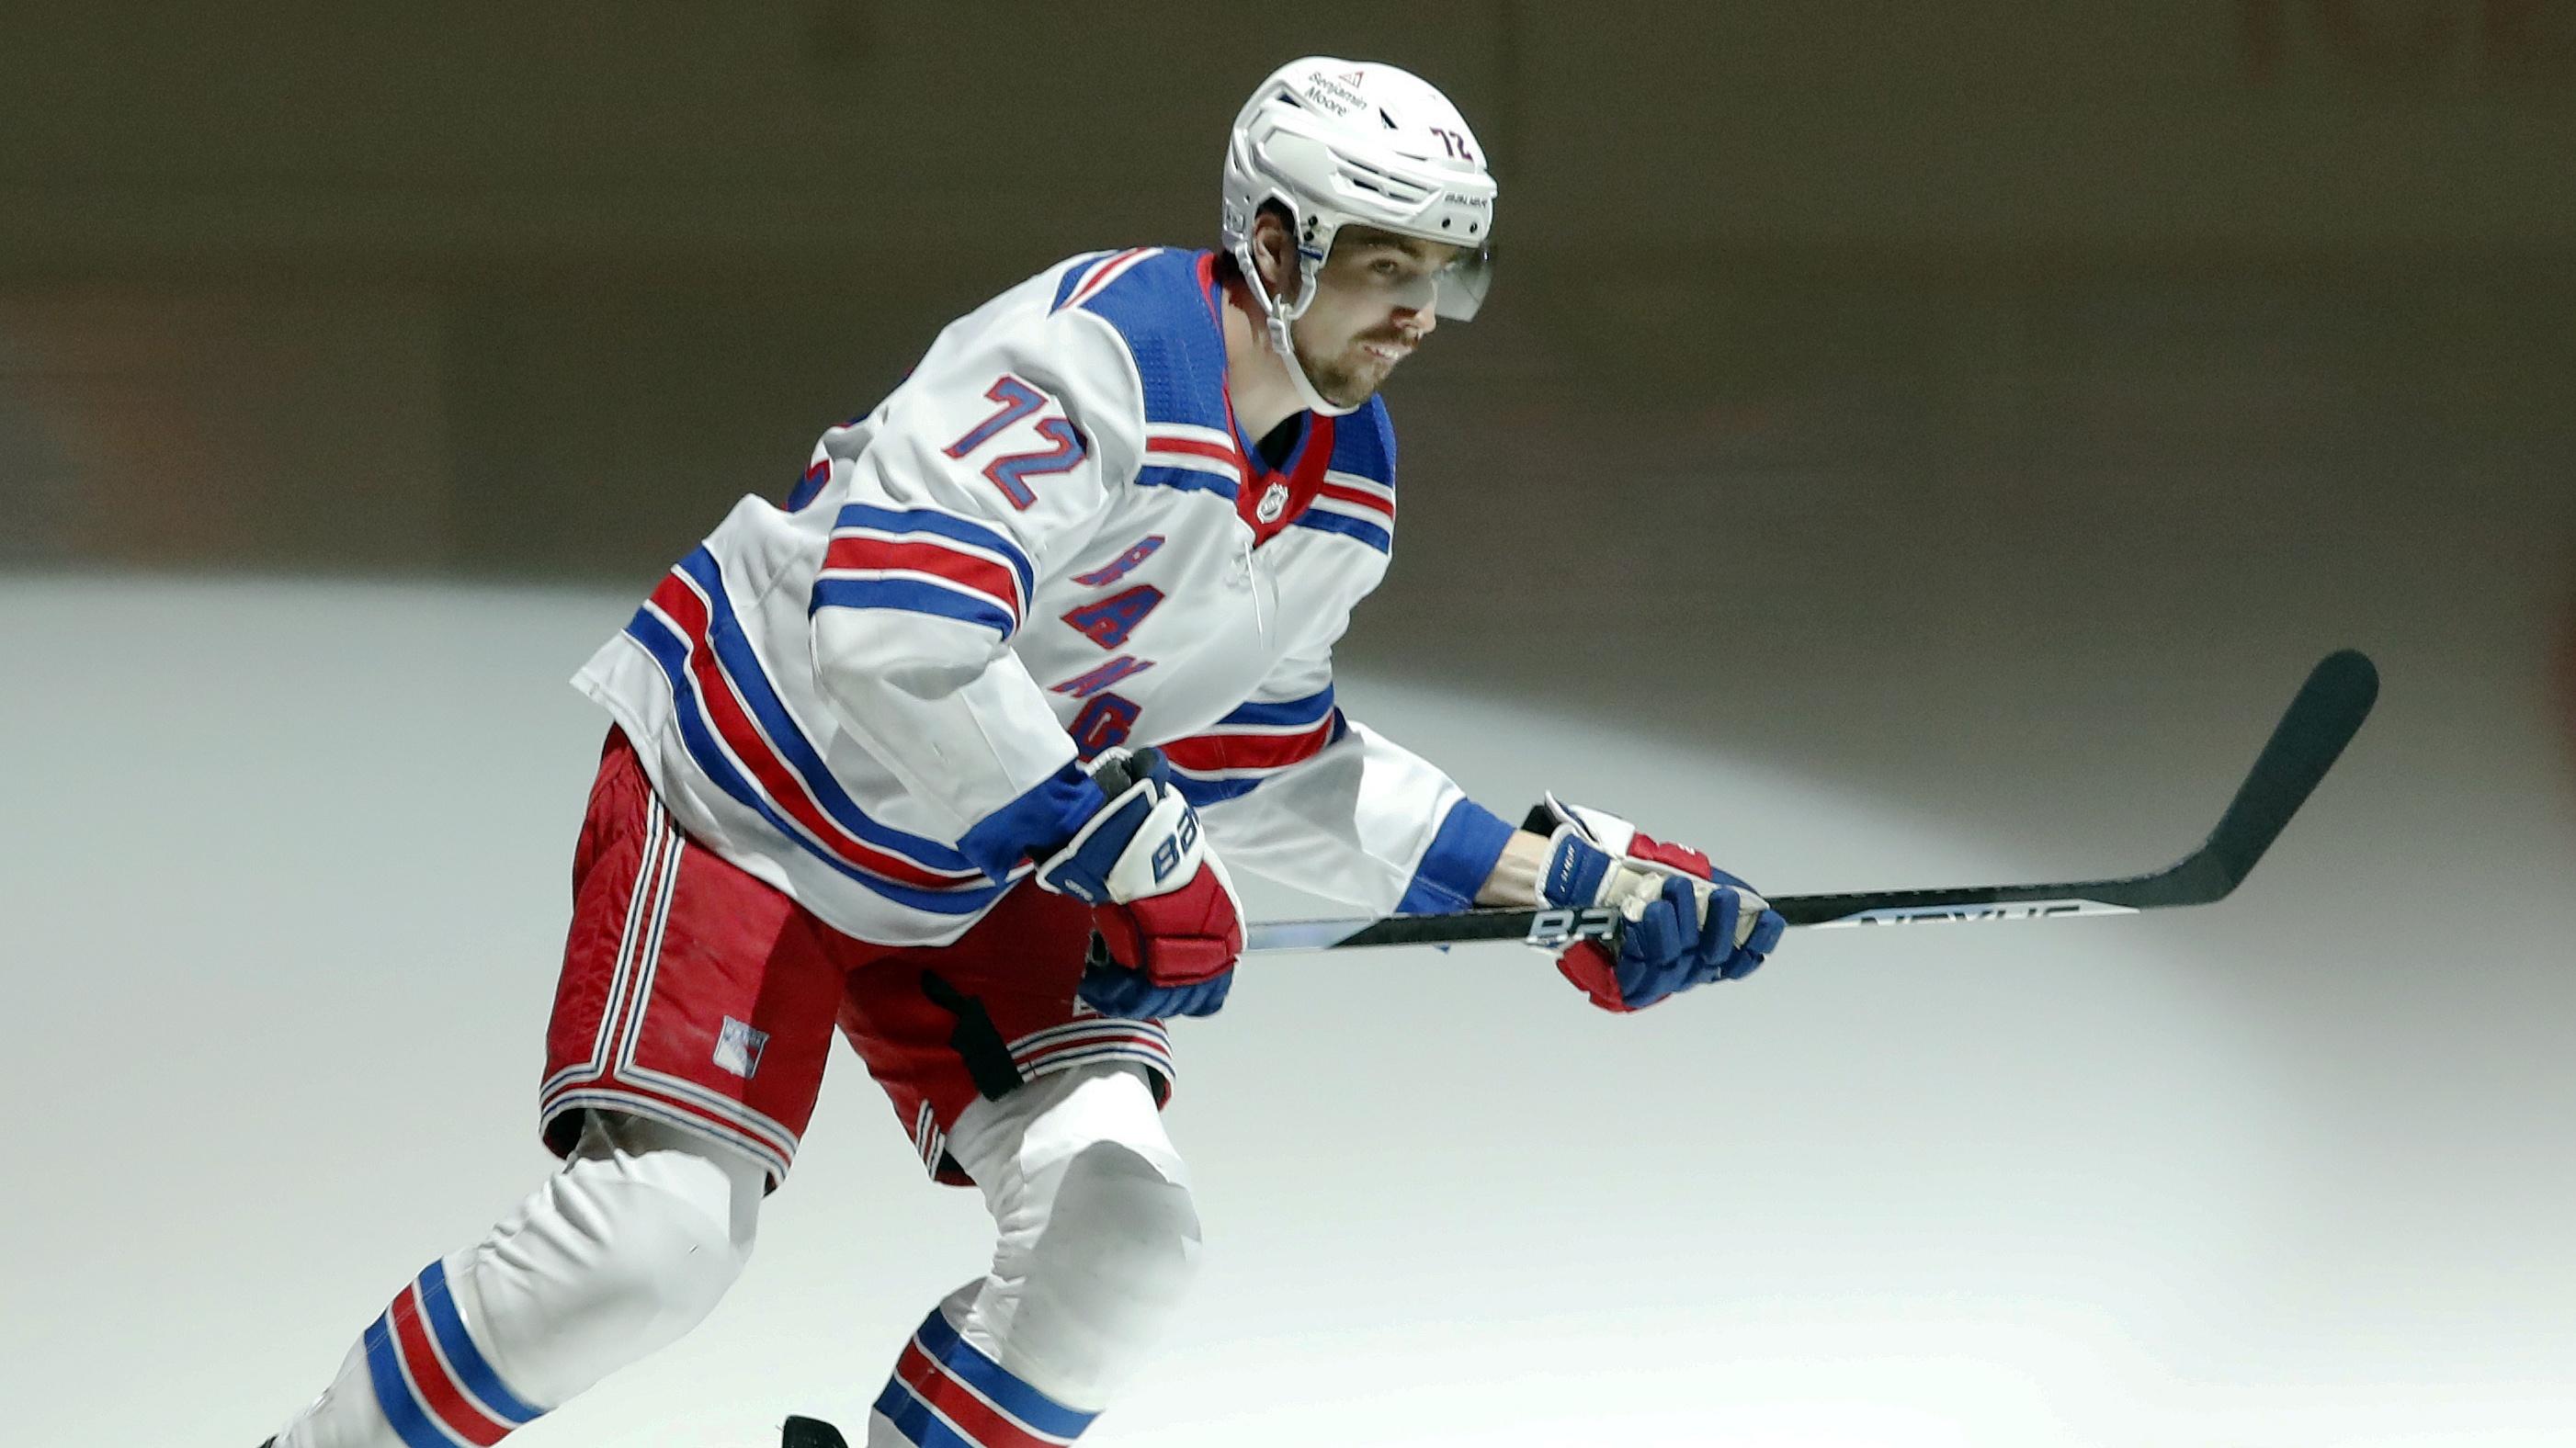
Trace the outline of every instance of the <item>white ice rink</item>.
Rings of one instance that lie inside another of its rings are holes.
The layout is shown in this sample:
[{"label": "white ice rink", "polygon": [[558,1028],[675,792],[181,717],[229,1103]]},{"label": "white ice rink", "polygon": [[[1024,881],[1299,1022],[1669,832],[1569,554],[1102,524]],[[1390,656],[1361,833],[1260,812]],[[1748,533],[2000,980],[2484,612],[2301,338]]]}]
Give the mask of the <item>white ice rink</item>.
[{"label": "white ice rink", "polygon": [[[1181,1332],[1087,1441],[1120,1445],[1832,1445],[2561,1444],[2576,1442],[2576,1259],[2566,1051],[2576,854],[2557,797],[2507,788],[2436,799],[2409,785],[2438,707],[2395,690],[2381,720],[2238,899],[2208,911],[2034,925],[1795,933],[1764,973],[1628,1020],[1601,1015],[1519,948],[1357,954],[1248,969],[1223,1015],[1176,1029],[1183,1070],[1171,1121],[1198,1174],[1207,1266]],[[0,827],[0,1080],[12,1111],[0,1162],[0,1444],[251,1447],[327,1379],[355,1332],[429,1258],[471,1239],[548,1169],[531,1117],[576,825],[603,721],[562,680],[632,606],[624,594],[64,578],[0,580]],[[939,1294],[980,1271],[986,1229],[973,1194],[928,1186],[892,1113],[845,1051],[745,1280],[696,1335],[511,1440],[528,1444],[753,1448],[792,1410],[859,1424],[903,1337]],[[1434,677],[1356,674],[1342,699],[1510,814],[1550,784],[1682,839],[1738,839],[1719,860],[1782,892],[2150,867],[2191,842],[2086,825],[2109,857],[2071,861],[1663,732],[1625,738],[1614,719],[1535,714]],[[2261,726],[2172,781],[2215,814]],[[2282,970],[2314,982],[2315,1013],[2230,982]]]}]

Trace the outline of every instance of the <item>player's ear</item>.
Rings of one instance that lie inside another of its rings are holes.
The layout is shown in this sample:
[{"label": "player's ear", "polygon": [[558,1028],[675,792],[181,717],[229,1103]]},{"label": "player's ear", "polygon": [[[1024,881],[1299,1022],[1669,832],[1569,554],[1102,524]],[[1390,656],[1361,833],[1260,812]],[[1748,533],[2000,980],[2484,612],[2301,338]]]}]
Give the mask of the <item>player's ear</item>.
[{"label": "player's ear", "polygon": [[1286,220],[1275,211],[1265,208],[1256,216],[1253,237],[1254,258],[1260,270],[1260,281],[1272,297],[1290,301],[1298,280],[1291,235]]}]

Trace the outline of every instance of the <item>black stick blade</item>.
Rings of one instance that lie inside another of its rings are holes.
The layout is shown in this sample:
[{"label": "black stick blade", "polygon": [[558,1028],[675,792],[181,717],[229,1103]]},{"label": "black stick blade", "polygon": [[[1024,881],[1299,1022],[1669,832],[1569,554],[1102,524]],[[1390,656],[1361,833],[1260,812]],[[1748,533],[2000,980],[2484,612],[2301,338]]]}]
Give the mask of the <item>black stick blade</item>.
[{"label": "black stick blade", "polygon": [[803,1416],[790,1416],[785,1420],[782,1433],[782,1448],[849,1448],[842,1434],[829,1423]]},{"label": "black stick blade", "polygon": [[1857,892],[1774,899],[1771,903],[1792,925],[1855,925],[1937,920],[1988,920],[2131,912],[2142,909],[2213,903],[2226,897],[2244,880],[2365,722],[2378,694],[2378,670],[2364,654],[2344,649],[2322,659],[2299,690],[2207,841],[2191,854],[2160,871],[2124,877],[2059,883]]},{"label": "black stick blade", "polygon": [[2241,884],[2344,751],[2370,714],[2379,692],[2379,673],[2370,658],[2349,648],[2329,655],[2315,667],[2261,752],[2253,768],[2201,850],[2170,873],[2169,898],[2137,901],[2141,904],[2205,903],[2225,897]]}]

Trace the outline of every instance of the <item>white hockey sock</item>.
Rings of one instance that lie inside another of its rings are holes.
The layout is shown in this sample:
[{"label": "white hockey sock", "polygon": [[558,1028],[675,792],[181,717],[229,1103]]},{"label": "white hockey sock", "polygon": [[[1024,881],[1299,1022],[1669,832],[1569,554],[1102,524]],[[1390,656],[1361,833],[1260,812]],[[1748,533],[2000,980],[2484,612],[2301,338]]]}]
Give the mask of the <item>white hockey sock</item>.
[{"label": "white hockey sock", "polygon": [[980,1448],[1027,1448],[1077,1435],[1147,1356],[1172,1319],[1195,1270],[1200,1231],[1181,1161],[1167,1138],[1141,1071],[1130,1064],[1078,1067],[1040,1077],[1002,1099],[969,1107],[948,1137],[948,1149],[982,1188],[998,1228],[992,1273],[952,1294],[909,1341],[870,1418],[868,1448],[965,1441]]},{"label": "white hockey sock", "polygon": [[766,1172],[750,1159],[678,1129],[623,1116],[593,1115],[570,1162],[475,1246],[430,1264],[360,1337],[330,1388],[292,1421],[278,1439],[281,1448],[453,1448],[457,1441],[488,1445],[606,1375],[681,1336],[705,1316],[739,1272],[750,1251]]}]

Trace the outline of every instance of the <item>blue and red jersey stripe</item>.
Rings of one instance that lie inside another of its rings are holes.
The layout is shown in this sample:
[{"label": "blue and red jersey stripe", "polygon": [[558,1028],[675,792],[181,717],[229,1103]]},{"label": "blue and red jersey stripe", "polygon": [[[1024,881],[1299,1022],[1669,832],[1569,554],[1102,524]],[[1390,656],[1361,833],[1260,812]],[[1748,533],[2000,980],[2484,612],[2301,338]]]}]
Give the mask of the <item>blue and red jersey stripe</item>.
[{"label": "blue and red jersey stripe", "polygon": [[847,794],[776,693],[730,606],[720,565],[703,546],[667,575],[626,629],[655,659],[671,685],[681,737],[693,761],[716,786],[838,872],[900,903],[944,914],[972,914],[998,897],[1001,887],[956,849],[888,826],[867,816]]},{"label": "blue and red jersey stripe", "polygon": [[827,607],[884,608],[945,616],[990,627],[1006,639],[1019,629],[1035,590],[1034,568],[1024,551],[999,531],[955,515],[929,509],[890,509],[851,503],[841,508],[813,589],[809,612]]},{"label": "blue and red jersey stripe", "polygon": [[1314,757],[1348,731],[1347,722],[1334,704],[1331,685],[1313,694],[1292,700],[1248,702],[1227,714],[1203,732],[1157,746],[1173,770],[1178,789],[1194,806],[1235,798],[1252,791],[1265,777]]}]

